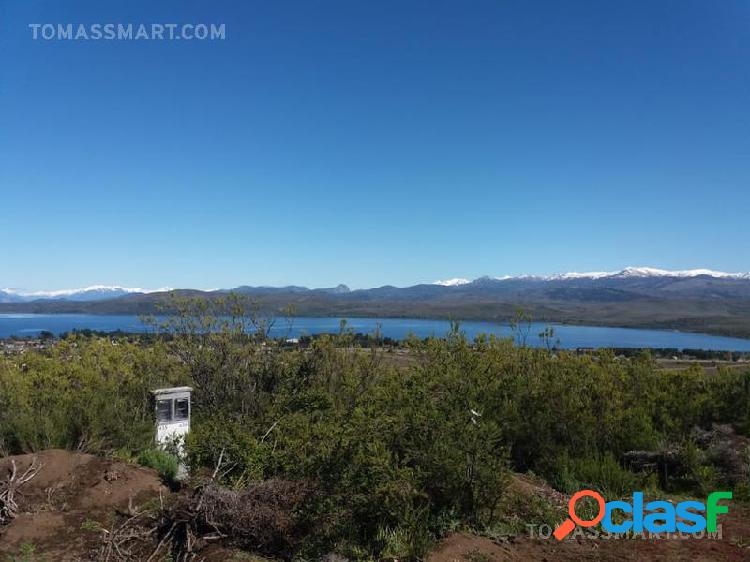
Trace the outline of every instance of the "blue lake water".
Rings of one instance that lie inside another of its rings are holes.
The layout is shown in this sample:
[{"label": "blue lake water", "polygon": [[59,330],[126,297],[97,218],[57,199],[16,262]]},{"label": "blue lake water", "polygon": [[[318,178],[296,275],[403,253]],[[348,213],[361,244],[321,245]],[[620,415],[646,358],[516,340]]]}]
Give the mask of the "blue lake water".
[{"label": "blue lake water", "polygon": [[[750,351],[750,340],[675,331],[560,325],[553,325],[560,347],[568,348],[635,347]],[[90,329],[100,331],[113,331],[138,332],[151,330],[136,316],[58,314],[53,315],[31,314],[0,314],[0,339],[12,336],[33,336],[44,330],[57,334],[74,330]],[[393,318],[347,318],[347,327],[355,332],[372,333],[379,327],[382,335],[400,340],[410,334],[420,337],[443,336],[449,331],[449,321]],[[276,337],[293,337],[323,333],[338,333],[340,318],[294,317],[291,327],[284,321],[278,321],[270,334]],[[481,333],[493,334],[503,337],[510,337],[512,333],[509,325],[490,322],[468,321],[461,323],[461,329],[470,338]],[[532,324],[527,343],[531,345],[542,345],[541,340],[537,336],[548,324]]]}]

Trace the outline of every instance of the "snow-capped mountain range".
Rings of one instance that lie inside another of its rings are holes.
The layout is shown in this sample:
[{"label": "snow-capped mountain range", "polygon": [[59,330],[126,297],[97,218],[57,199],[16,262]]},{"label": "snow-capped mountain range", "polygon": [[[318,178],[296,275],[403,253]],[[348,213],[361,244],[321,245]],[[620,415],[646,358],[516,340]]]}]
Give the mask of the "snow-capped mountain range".
[{"label": "snow-capped mountain range", "polygon": [[[533,275],[507,276],[488,278],[497,281],[520,280],[528,280],[551,281],[585,279],[591,280],[606,279],[653,278],[678,278],[707,277],[726,279],[750,280],[750,272],[742,273],[729,273],[705,269],[679,270],[668,270],[646,267],[628,267],[620,271],[598,272],[570,272],[545,276]],[[469,284],[480,280],[471,280],[464,278],[453,278],[451,279],[436,281],[432,284],[444,286],[457,286]]]},{"label": "snow-capped mountain range", "polygon": [[[545,282],[601,281],[616,282],[620,280],[657,280],[661,278],[676,280],[694,278],[750,281],[750,273],[729,273],[705,269],[679,270],[668,270],[646,267],[628,267],[620,271],[600,272],[571,272],[544,276],[536,275],[528,275],[493,277],[484,277],[473,280],[465,278],[454,278],[436,281],[431,285],[446,287],[482,286],[489,284],[496,285],[514,281]],[[83,288],[43,291],[28,291],[8,288],[0,290],[0,303],[26,303],[34,301],[59,301],[82,302],[104,301],[130,295],[141,295],[173,290],[168,287],[153,289],[100,285],[95,285]],[[336,288],[311,290],[304,287],[283,287],[279,288],[257,287],[239,287],[231,290],[254,293],[292,293],[319,292],[334,294],[345,294],[349,292],[348,287],[342,285]],[[214,289],[206,292],[223,292]]]},{"label": "snow-capped mountain range", "polygon": [[[435,283],[424,283],[406,287],[385,286],[351,290],[346,286],[312,289],[300,286],[270,287],[241,286],[213,291],[182,287],[176,295],[213,302],[232,291],[269,311],[282,311],[292,304],[298,316],[425,318],[460,318],[472,320],[507,321],[521,308],[531,317],[541,322],[689,330],[750,338],[750,273],[731,273],[702,269],[672,271],[647,267],[630,267],[617,271],[572,272],[553,275],[537,275],[446,279]],[[167,295],[159,290],[113,286],[95,286],[74,290],[38,291],[0,290],[0,314],[111,314],[126,315],[155,314],[164,310]]]},{"label": "snow-capped mountain range", "polygon": [[81,301],[93,301],[110,299],[132,294],[144,294],[169,290],[169,288],[151,289],[96,285],[88,287],[75,289],[67,289],[48,291],[27,291],[9,288],[0,289],[0,303],[21,302],[28,302],[36,300],[58,300]]},{"label": "snow-capped mountain range", "polygon": [[471,280],[464,278],[451,278],[453,279],[439,280],[434,282],[433,284],[447,287],[458,286],[467,284],[471,283]]}]

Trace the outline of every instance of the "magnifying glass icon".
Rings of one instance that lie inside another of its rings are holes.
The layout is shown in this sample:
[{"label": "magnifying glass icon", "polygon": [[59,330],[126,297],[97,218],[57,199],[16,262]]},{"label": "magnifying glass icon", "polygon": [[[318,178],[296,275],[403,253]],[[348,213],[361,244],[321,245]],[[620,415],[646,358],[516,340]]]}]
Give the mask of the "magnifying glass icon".
[{"label": "magnifying glass icon", "polygon": [[[604,498],[597,492],[590,490],[582,490],[573,495],[568,504],[568,514],[569,518],[559,525],[553,534],[558,541],[563,540],[569,533],[573,531],[576,525],[583,527],[592,527],[598,524],[604,517],[606,508]],[[575,510],[575,506],[578,500],[584,497],[590,497],[596,500],[599,506],[599,511],[596,517],[591,520],[583,520],[578,517]]]}]

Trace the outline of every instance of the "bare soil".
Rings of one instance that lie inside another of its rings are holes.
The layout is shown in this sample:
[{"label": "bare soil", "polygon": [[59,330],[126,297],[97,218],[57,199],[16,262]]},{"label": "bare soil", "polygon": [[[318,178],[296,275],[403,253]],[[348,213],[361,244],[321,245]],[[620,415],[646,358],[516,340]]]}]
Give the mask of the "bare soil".
[{"label": "bare soil", "polygon": [[42,466],[35,478],[21,487],[16,499],[21,512],[10,524],[0,528],[0,562],[11,558],[31,545],[39,559],[67,561],[71,560],[89,560],[101,543],[101,535],[110,525],[116,512],[126,513],[149,501],[159,501],[160,494],[168,493],[155,471],[109,459],[61,450],[47,450],[34,455],[22,455],[0,459],[0,479],[5,479],[14,460],[20,473],[30,465],[35,456]]},{"label": "bare soil", "polygon": [[705,372],[709,374],[716,374],[720,368],[743,372],[750,370],[750,361],[745,360],[737,361],[705,360],[660,359],[656,360],[660,368],[670,371],[679,371],[687,369],[694,365],[702,367]]},{"label": "bare soil", "polygon": [[456,533],[446,538],[427,558],[427,562],[519,562],[523,561],[564,562],[602,561],[606,562],[625,561],[652,561],[669,562],[686,561],[703,562],[726,561],[750,561],[750,510],[745,508],[732,511],[722,519],[722,537],[715,539],[656,538],[648,539],[638,538],[598,540],[581,537],[570,537],[561,542],[553,538],[512,537],[504,541],[496,541],[463,533]]},{"label": "bare soil", "polygon": [[[528,533],[502,540],[496,540],[464,533],[454,533],[442,541],[426,558],[426,562],[515,562],[538,561],[546,562],[625,561],[653,561],[666,562],[689,561],[701,562],[726,561],[750,561],[750,507],[730,505],[730,512],[719,519],[722,528],[721,539],[701,538],[697,539],[677,538],[636,538],[598,539],[588,538],[580,531],[572,533],[568,538],[561,542],[550,536],[552,529],[545,529],[544,535],[550,538],[540,538],[538,531],[532,539]],[[540,479],[524,474],[513,474],[508,484],[509,491],[529,500],[535,497],[543,499],[551,506],[563,512],[567,509],[567,498]]]},{"label": "bare soil", "polygon": [[[43,465],[36,477],[22,488],[17,499],[21,512],[10,524],[0,528],[0,561],[14,560],[26,545],[33,545],[37,561],[80,561],[93,560],[102,542],[102,536],[119,514],[123,515],[170,494],[154,471],[114,460],[60,450],[48,450],[35,455]],[[495,541],[488,538],[456,533],[443,540],[427,557],[426,562],[494,562],[539,560],[548,562],[623,561],[750,561],[750,508],[734,505],[722,519],[722,539],[594,539],[572,536],[560,543],[553,538],[533,538],[523,535]],[[518,495],[543,498],[552,505],[561,506],[566,499],[544,483],[526,475],[515,475],[508,484]],[[206,561],[224,561],[232,559],[261,559],[213,544],[200,553]],[[32,462],[32,454],[0,459],[0,479],[4,479],[13,460],[21,472]]]}]

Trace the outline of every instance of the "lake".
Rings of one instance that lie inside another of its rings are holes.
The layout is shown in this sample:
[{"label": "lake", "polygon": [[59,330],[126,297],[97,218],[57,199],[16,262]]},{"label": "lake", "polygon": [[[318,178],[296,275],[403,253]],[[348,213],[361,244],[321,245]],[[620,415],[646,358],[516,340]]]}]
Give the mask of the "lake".
[{"label": "lake", "polygon": [[[562,325],[553,325],[560,347],[567,348],[600,348],[604,347],[631,348],[663,348],[750,351],[750,340],[702,334],[659,330]],[[139,332],[150,330],[135,316],[65,314],[46,315],[42,314],[0,314],[0,339],[12,336],[31,336],[47,331],[57,334],[74,330],[83,330]],[[380,326],[381,335],[400,340],[410,334],[420,337],[443,336],[449,331],[449,321],[433,320],[389,318],[347,318],[347,327],[355,332],[372,333]],[[339,318],[298,317],[294,318],[291,328],[283,321],[279,321],[270,334],[276,337],[293,337],[323,333],[337,333],[339,329]],[[470,338],[481,333],[493,334],[508,338],[512,333],[509,325],[491,322],[467,321],[461,323],[461,329]],[[536,323],[531,326],[527,343],[531,345],[542,345],[537,335],[548,325]]]}]

